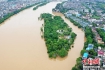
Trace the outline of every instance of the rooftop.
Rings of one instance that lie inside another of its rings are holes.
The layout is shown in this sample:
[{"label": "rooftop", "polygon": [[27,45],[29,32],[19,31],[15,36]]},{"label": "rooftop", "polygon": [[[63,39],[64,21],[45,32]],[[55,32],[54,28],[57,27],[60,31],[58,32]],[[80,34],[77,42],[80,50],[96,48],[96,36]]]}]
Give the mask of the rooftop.
[{"label": "rooftop", "polygon": [[89,54],[87,52],[83,54],[83,59],[88,57]]},{"label": "rooftop", "polygon": [[87,46],[86,50],[90,50],[93,49],[94,45],[92,44],[88,44],[88,48]]}]

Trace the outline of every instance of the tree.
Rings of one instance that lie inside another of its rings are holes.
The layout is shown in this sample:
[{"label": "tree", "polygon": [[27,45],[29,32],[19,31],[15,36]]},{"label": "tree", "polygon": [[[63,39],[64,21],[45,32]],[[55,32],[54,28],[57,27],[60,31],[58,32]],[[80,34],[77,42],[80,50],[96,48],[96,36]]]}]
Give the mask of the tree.
[{"label": "tree", "polygon": [[60,57],[64,57],[68,55],[68,53],[63,47],[62,49],[58,51],[58,53]]},{"label": "tree", "polygon": [[84,49],[86,49],[88,45],[88,44],[87,40],[84,44]]},{"label": "tree", "polygon": [[83,49],[82,51],[81,49],[81,55],[82,55],[87,51]]},{"label": "tree", "polygon": [[72,49],[74,47],[72,44]]},{"label": "tree", "polygon": [[42,38],[45,36],[41,35],[41,39]]},{"label": "tree", "polygon": [[64,32],[62,33],[66,36],[70,35],[70,32]]},{"label": "tree", "polygon": [[88,43],[92,43],[93,41],[93,39],[89,36],[87,36],[87,41]]},{"label": "tree", "polygon": [[92,23],[94,28],[95,27],[98,25],[94,23]]},{"label": "tree", "polygon": [[70,28],[66,29],[70,32],[72,31],[72,28]]},{"label": "tree", "polygon": [[35,10],[39,8],[39,7],[47,4],[46,0],[45,2],[42,3],[37,5],[37,6],[32,9]]},{"label": "tree", "polygon": [[82,61],[82,58],[80,57],[79,56],[76,60],[77,63]]},{"label": "tree", "polygon": [[56,52],[50,52],[49,55],[50,58],[56,58],[57,54],[56,56]]},{"label": "tree", "polygon": [[92,48],[90,51],[89,49],[89,54],[95,56],[97,56],[97,54]]},{"label": "tree", "polygon": [[43,28],[41,26],[41,32],[43,32]]},{"label": "tree", "polygon": [[83,69],[83,65],[82,62],[78,62],[75,66],[77,69],[78,70],[82,70]]},{"label": "tree", "polygon": [[72,39],[73,37],[74,39],[77,35],[73,32],[71,34]]},{"label": "tree", "polygon": [[72,70],[77,70],[77,68],[75,67],[73,67]]}]

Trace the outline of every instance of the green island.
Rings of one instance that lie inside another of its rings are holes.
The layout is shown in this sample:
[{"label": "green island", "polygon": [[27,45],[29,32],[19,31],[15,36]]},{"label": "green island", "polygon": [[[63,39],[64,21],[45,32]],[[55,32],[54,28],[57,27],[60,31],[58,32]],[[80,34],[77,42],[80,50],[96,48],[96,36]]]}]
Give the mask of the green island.
[{"label": "green island", "polygon": [[18,13],[24,10],[36,5],[41,4],[39,3],[35,3],[35,4],[21,8],[20,10],[17,10],[11,13],[9,13],[6,15],[1,19],[0,20],[0,24],[4,22],[5,20]]},{"label": "green island", "polygon": [[44,2],[40,4],[33,8],[33,10],[35,10],[42,6],[46,5],[48,2]]},{"label": "green island", "polygon": [[[41,17],[39,18],[44,19],[44,24],[41,29],[42,33],[43,31],[43,35],[46,45],[47,49],[47,53],[48,53],[50,58],[56,58],[57,56],[64,57],[68,55],[68,52],[70,48],[71,50],[71,45],[72,45],[77,35],[73,32],[72,33],[72,28],[69,27],[60,16],[54,16],[48,13],[44,13],[39,16]],[[73,45],[72,47],[74,47]]]}]

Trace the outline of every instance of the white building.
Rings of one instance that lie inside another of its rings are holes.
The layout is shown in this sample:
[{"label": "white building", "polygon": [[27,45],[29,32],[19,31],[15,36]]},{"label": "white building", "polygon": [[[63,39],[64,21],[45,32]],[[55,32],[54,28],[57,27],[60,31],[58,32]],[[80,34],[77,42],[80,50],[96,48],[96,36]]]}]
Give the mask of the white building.
[{"label": "white building", "polygon": [[83,64],[83,70],[100,70],[100,66],[84,66]]}]

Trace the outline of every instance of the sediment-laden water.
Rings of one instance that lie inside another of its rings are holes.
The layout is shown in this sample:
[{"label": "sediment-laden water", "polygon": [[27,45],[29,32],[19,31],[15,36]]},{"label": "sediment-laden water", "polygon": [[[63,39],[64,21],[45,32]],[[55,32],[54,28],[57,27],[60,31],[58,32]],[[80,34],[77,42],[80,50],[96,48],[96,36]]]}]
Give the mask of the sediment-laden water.
[{"label": "sediment-laden water", "polygon": [[34,11],[33,12],[33,7],[23,11],[19,13],[18,14],[13,16],[7,20],[2,24],[0,26],[0,70],[71,70],[71,68],[75,65],[76,59],[76,58],[80,56],[80,52],[83,47],[84,43],[84,32],[80,29],[79,29],[75,26],[61,14],[55,13],[52,14],[57,15],[58,15],[62,17],[65,21],[73,30],[77,35],[76,39],[74,43],[74,48],[72,48],[69,52],[67,57],[63,58],[51,59],[48,56],[47,52],[47,48],[46,48],[44,40],[41,38],[41,34],[40,27],[42,26],[43,22],[44,21],[38,21],[38,17],[39,17],[41,13],[52,13],[52,8],[54,8],[58,2],[51,2],[46,5],[41,7]]}]

